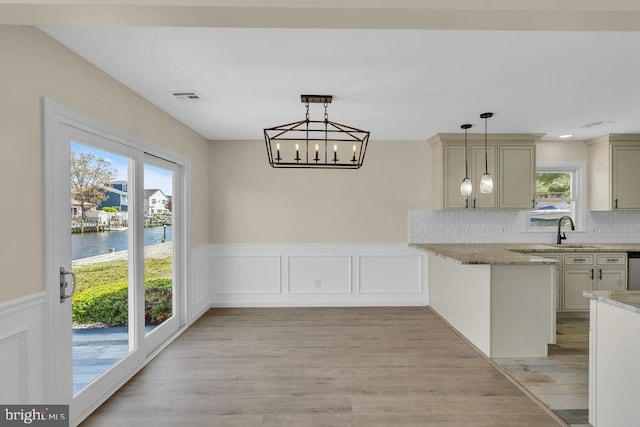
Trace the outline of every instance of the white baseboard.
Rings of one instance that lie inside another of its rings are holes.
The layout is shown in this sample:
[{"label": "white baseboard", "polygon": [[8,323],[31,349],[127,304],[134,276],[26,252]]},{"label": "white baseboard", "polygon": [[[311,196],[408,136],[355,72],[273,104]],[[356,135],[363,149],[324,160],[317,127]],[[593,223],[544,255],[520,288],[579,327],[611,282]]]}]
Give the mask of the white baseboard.
[{"label": "white baseboard", "polygon": [[426,257],[419,251],[410,248],[405,244],[210,244],[211,307],[219,307],[364,306],[428,306],[428,293],[426,279]]},{"label": "white baseboard", "polygon": [[44,323],[46,303],[46,292],[37,293],[6,302],[0,303],[0,379],[0,401],[4,404],[34,404],[43,402],[44,380],[45,353],[43,327]]}]

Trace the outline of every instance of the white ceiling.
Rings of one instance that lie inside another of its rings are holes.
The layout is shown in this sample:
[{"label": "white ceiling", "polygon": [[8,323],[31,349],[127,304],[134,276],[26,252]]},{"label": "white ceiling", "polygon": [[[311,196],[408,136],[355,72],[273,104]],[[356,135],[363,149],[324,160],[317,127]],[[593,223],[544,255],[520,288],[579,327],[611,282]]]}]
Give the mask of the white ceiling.
[{"label": "white ceiling", "polygon": [[[203,136],[211,140],[262,139],[262,128],[304,119],[304,107],[300,102],[300,94],[329,94],[335,96],[328,112],[331,120],[371,131],[371,140],[423,140],[439,132],[459,132],[461,123],[476,125],[471,131],[481,132],[485,127],[478,114],[489,111],[495,114],[489,122],[489,132],[527,132],[546,133],[545,139],[555,140],[561,134],[574,134],[573,139],[584,139],[608,133],[640,133],[640,32],[464,31],[436,30],[307,29],[45,26],[42,30]],[[205,99],[205,103],[184,103],[173,98],[173,91],[196,91]],[[311,118],[322,118],[322,106],[312,105]],[[589,128],[580,126],[602,120],[602,125]]]}]

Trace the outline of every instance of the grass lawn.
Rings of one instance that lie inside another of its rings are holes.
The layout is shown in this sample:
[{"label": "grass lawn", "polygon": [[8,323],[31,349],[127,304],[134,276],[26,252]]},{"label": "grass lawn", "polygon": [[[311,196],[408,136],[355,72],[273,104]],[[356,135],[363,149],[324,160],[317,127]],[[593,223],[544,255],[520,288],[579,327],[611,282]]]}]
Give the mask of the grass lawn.
[{"label": "grass lawn", "polygon": [[[91,287],[110,284],[128,280],[128,260],[117,260],[115,261],[105,262],[74,268],[77,280],[77,293],[85,289]],[[160,278],[172,278],[172,257],[168,257],[161,259],[149,258],[145,260],[145,280]]]},{"label": "grass lawn", "polygon": [[[77,280],[77,288],[72,300],[72,315],[75,325],[100,324],[111,326],[122,326],[128,323],[128,262],[124,259],[79,267],[74,269]],[[172,315],[172,256],[161,259],[149,258],[145,260],[145,324],[158,324]]]}]

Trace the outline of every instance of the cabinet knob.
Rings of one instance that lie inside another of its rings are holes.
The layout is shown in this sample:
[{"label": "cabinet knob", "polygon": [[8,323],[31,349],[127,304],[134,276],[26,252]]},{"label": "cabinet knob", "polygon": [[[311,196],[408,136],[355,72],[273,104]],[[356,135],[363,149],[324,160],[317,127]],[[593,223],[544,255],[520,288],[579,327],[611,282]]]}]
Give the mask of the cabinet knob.
[{"label": "cabinet knob", "polygon": [[476,198],[474,198],[473,201],[473,209],[477,208],[476,207]]},{"label": "cabinet knob", "polygon": [[599,280],[602,280],[602,269],[599,269]]},{"label": "cabinet knob", "polygon": [[591,269],[590,274],[590,279],[593,280],[594,278],[594,269]]},{"label": "cabinet knob", "polygon": [[467,197],[465,200],[465,208],[468,209],[469,207],[469,200]]},{"label": "cabinet knob", "polygon": [[614,209],[618,209],[618,200],[617,197],[614,201]]}]

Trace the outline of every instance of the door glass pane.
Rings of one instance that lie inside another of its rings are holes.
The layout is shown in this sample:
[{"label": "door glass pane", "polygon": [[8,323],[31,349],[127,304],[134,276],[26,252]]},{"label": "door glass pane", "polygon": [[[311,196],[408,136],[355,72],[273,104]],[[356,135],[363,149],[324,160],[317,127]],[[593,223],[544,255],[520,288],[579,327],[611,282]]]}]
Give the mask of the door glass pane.
[{"label": "door glass pane", "polygon": [[77,288],[72,300],[73,336],[73,390],[75,394],[118,362],[132,349],[129,324],[129,249],[130,245],[129,218],[129,181],[131,162],[129,158],[76,142],[71,142],[71,212],[72,268],[77,278]]},{"label": "door glass pane", "polygon": [[172,170],[144,163],[144,220],[145,228],[144,232],[145,288],[145,329],[148,333],[173,316],[175,312],[174,289],[173,207],[174,172]]}]

